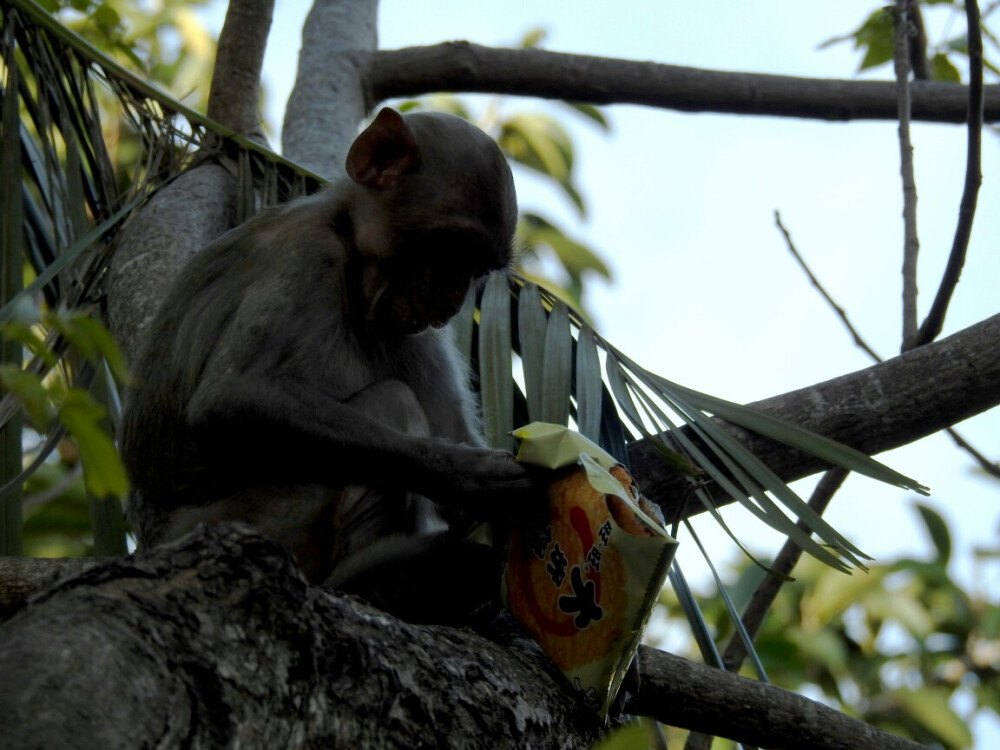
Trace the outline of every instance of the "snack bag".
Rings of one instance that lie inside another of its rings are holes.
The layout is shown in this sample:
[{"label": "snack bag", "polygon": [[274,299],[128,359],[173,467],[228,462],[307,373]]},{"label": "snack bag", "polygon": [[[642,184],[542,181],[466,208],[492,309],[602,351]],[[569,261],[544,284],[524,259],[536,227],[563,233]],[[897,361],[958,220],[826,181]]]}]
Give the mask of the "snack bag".
[{"label": "snack bag", "polygon": [[541,529],[517,530],[512,536],[501,594],[506,605],[594,710],[605,718],[634,656],[678,543],[665,531],[659,509],[639,494],[628,472],[613,457],[579,434],[557,425],[534,423],[511,433],[521,440],[517,460],[555,470],[549,490],[549,522]]}]

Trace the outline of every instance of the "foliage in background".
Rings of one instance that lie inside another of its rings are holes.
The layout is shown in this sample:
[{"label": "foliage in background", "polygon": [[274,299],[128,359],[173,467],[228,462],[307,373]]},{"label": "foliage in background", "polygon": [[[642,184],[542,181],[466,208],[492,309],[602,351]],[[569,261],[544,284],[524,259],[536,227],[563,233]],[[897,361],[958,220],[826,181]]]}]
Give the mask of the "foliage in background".
[{"label": "foliage in background", "polygon": [[[1000,604],[987,589],[966,593],[949,573],[951,538],[945,521],[928,506],[915,505],[933,546],[928,559],[903,558],[873,566],[867,575],[844,576],[808,557],[794,569],[795,581],[784,585],[756,642],[757,652],[774,684],[814,697],[850,715],[905,738],[949,750],[963,750],[974,747],[970,728],[975,717],[985,711],[1000,715]],[[643,750],[653,746],[651,728],[644,722],[612,736],[594,750]],[[764,574],[761,569],[743,561],[731,571],[734,582],[728,589],[738,607],[744,606]],[[718,640],[732,634],[732,624],[721,599],[714,593],[696,597]],[[1000,572],[1000,547],[976,555],[984,578],[995,580]],[[679,627],[687,627],[680,619],[677,597],[669,588],[661,595],[662,614]],[[664,727],[669,747],[683,747],[686,731]],[[713,749],[726,750],[736,747],[731,741],[716,738]]]},{"label": "foliage in background", "polygon": [[208,86],[215,55],[216,41],[199,20],[194,9],[208,4],[211,0],[161,0],[137,3],[133,0],[40,0],[39,4],[58,18],[60,22],[109,55],[118,63],[156,85],[191,108],[204,112],[207,106]]},{"label": "foliage in background", "polygon": [[[968,57],[968,37],[965,25],[962,4],[953,0],[923,0],[920,4],[926,13],[949,14],[944,20],[941,38],[928,40],[929,79],[944,82],[961,83],[961,75],[955,59]],[[819,46],[823,48],[842,42],[852,42],[856,49],[863,53],[858,72],[890,64],[893,58],[894,30],[892,6],[877,9],[871,13],[859,27],[852,32],[829,39]],[[983,38],[992,48],[994,57],[1000,53],[1000,40],[986,25],[987,20],[1000,8],[1000,2],[993,1],[981,10]],[[1000,70],[984,49],[984,68],[999,76]],[[960,29],[954,36],[949,32],[954,24]]]},{"label": "foliage in background", "polygon": [[[130,74],[27,2],[23,10],[5,6],[0,68],[3,78],[2,152],[5,159],[0,192],[3,199],[4,306],[0,313],[5,348],[0,434],[18,449],[16,460],[5,460],[0,526],[2,552],[48,555],[125,553],[125,531],[120,500],[126,490],[125,476],[112,441],[120,405],[117,388],[128,383],[121,356],[100,320],[105,292],[103,285],[115,235],[123,220],[156,189],[188,167],[206,135],[204,118]],[[238,137],[216,146],[215,156],[236,174],[239,188],[267,205],[316,188],[316,181]],[[165,30],[164,17],[148,25],[152,34]],[[97,5],[72,4],[101,16]],[[100,40],[118,50],[111,32]],[[23,446],[28,451],[25,471],[19,451]],[[85,19],[87,28],[100,24]],[[31,356],[25,363],[22,346]]]}]

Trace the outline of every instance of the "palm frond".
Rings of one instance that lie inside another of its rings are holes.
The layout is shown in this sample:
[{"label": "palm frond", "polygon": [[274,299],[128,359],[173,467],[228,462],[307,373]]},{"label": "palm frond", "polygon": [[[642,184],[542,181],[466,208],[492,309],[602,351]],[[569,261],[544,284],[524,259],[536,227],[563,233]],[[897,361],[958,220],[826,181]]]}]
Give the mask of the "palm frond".
[{"label": "palm frond", "polygon": [[[734,404],[679,385],[640,367],[593,331],[582,317],[553,295],[512,274],[508,293],[517,322],[525,395],[531,417],[566,425],[570,418],[605,449],[614,424],[620,432],[625,422],[633,435],[650,441],[675,469],[688,476],[695,495],[728,532],[709,495],[702,487],[705,480],[715,483],[761,521],[789,537],[814,556],[843,571],[850,566],[864,567],[866,556],[816,513],[767,467],[731,435],[718,420],[742,426],[868,476],[919,492],[926,491],[919,483],[850,448],[744,406]],[[497,305],[498,283],[492,281],[490,305],[482,310],[482,326],[492,326],[491,317]],[[480,368],[502,366],[490,359],[494,350],[480,349]],[[795,519],[801,520],[818,539],[796,527]],[[600,375],[600,356],[604,358],[605,378]],[[506,305],[500,313],[505,321],[510,313]]]},{"label": "palm frond", "polygon": [[[190,167],[211,158],[238,176],[240,218],[246,218],[260,208],[316,189],[323,180],[196,113],[138,78],[63,26],[31,0],[0,1],[0,96],[2,100],[2,182],[4,285],[0,308],[0,326],[46,326],[64,319],[67,311],[88,311],[103,320],[107,272],[119,232],[127,218],[153,194]],[[99,429],[102,418],[86,404],[103,404],[112,422],[117,418],[118,381],[105,379],[107,349],[83,357],[66,335],[70,329],[56,325],[43,333],[47,349],[37,352],[22,370],[40,383],[51,382],[50,374],[57,368],[62,386],[59,413],[82,449],[88,488],[99,494],[115,487],[120,494],[122,473],[105,437],[111,424]],[[17,540],[21,525],[19,489],[60,443],[66,424],[32,425],[44,434],[26,469],[20,462],[22,400],[6,390],[0,406],[3,451],[0,481],[7,493],[0,501],[0,540]],[[93,496],[91,510],[97,547],[106,554],[122,550],[121,505],[110,506],[107,498]],[[5,363],[21,371],[21,345],[14,340],[4,345]],[[16,551],[16,543],[0,543],[4,551]],[[21,272],[23,257],[28,278]]]}]

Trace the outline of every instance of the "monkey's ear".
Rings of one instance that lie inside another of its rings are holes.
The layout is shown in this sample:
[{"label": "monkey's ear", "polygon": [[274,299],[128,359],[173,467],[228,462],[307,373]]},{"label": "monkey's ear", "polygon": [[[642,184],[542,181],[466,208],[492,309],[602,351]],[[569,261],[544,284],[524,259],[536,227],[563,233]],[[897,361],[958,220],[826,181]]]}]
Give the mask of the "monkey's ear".
[{"label": "monkey's ear", "polygon": [[389,108],[383,108],[372,123],[354,141],[349,151],[345,165],[348,174],[355,182],[377,190],[387,190],[393,188],[405,172],[415,163],[417,155],[416,136],[399,113]]}]

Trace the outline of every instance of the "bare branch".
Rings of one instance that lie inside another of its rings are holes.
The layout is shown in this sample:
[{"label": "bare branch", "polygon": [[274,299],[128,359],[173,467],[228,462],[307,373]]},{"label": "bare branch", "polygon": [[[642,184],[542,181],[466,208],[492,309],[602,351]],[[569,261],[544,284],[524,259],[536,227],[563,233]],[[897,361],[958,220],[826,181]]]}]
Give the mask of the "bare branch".
[{"label": "bare branch", "polygon": [[266,44],[272,18],[274,0],[230,0],[223,28],[220,34],[211,85],[207,113],[210,118],[240,134],[251,136],[263,141],[259,118],[260,92],[260,78]]},{"label": "bare branch", "polygon": [[[779,592],[784,580],[776,575],[767,574],[755,591],[742,616],[743,626],[752,640],[756,637],[764,620]],[[826,472],[814,490],[808,504],[817,514],[822,515],[833,496],[842,485],[849,473],[846,469],[837,468]],[[787,539],[770,567],[779,574],[790,575],[801,556],[802,550],[792,539]],[[733,634],[723,653],[723,662],[727,671],[735,673],[739,671],[747,654],[744,643],[737,634]],[[811,533],[806,524],[800,522],[796,525],[805,533]]]},{"label": "bare branch", "polygon": [[879,730],[827,707],[785,690],[702,665],[644,646],[640,650],[643,685],[640,695],[627,704],[626,710],[635,714],[651,716],[666,724],[724,737],[761,747],[792,747],[802,750],[832,750],[836,748],[879,748],[883,750],[914,750],[923,746]]},{"label": "bare branch", "polygon": [[844,325],[852,336],[856,344],[860,348],[876,361],[882,361],[881,357],[871,349],[850,321],[844,308],[837,304],[811,270],[797,250],[788,231],[782,223],[779,212],[775,210],[775,222],[785,239],[787,248],[806,274],[812,284],[840,318]]},{"label": "bare branch", "polygon": [[[877,363],[885,360],[870,346],[853,325],[848,317],[846,312],[832,297],[813,273],[795,246],[790,234],[781,221],[779,214],[776,210],[775,215],[777,225],[785,239],[787,247],[808,277],[813,286],[818,290],[823,298],[839,317],[859,348],[865,352]],[[958,446],[967,452],[979,465],[984,471],[993,476],[1000,478],[1000,463],[991,461],[963,438],[954,428],[949,427],[946,431]]]},{"label": "bare branch", "polygon": [[983,53],[982,36],[978,5],[976,0],[967,0],[965,4],[968,24],[968,51],[970,63],[970,79],[967,124],[968,128],[968,144],[965,182],[959,212],[959,218],[950,254],[942,280],[928,315],[913,338],[907,341],[908,348],[919,346],[935,339],[941,333],[947,309],[963,268],[970,239],[980,185],[982,181],[981,166],[981,142],[983,119]]},{"label": "bare branch", "polygon": [[[754,408],[840,441],[870,455],[894,448],[934,433],[1000,404],[1000,351],[995,344],[1000,337],[1000,313],[951,336],[893,358],[872,367],[805,388],[750,404]],[[684,518],[700,512],[702,507],[685,507],[686,480],[665,468],[652,445],[639,441],[629,446],[634,476],[639,478],[647,495],[660,503],[668,520]],[[831,467],[813,457],[730,425],[729,430],[787,482]],[[726,494],[711,488],[714,500],[721,505],[733,502]]]},{"label": "bare branch", "polygon": [[904,247],[902,270],[902,331],[903,351],[907,349],[905,342],[912,340],[918,328],[917,305],[917,270],[919,247],[916,219],[917,197],[913,161],[913,149],[910,137],[910,102],[909,63],[910,11],[913,0],[896,0],[894,18],[894,69],[896,80],[898,119],[898,132],[903,193]]},{"label": "bare branch", "polygon": [[[489,48],[463,41],[375,53],[365,72],[374,101],[446,90],[531,96],[603,104],[628,103],[693,112],[716,112],[843,121],[858,119],[896,120],[897,116],[895,88],[892,82],[810,79],[785,76],[714,71],[671,65],[551,52],[534,49],[521,50]],[[954,84],[918,82],[911,86],[912,119],[945,122],[965,122],[968,89]],[[985,119],[989,122],[1000,121],[1000,86],[986,86]]]},{"label": "bare branch", "polygon": [[928,41],[921,9],[919,3],[912,3],[909,14],[911,25],[911,33],[908,38],[907,50],[909,63],[916,80],[921,81],[931,80],[932,74],[927,55],[927,49]]},{"label": "bare branch", "polygon": [[970,444],[953,428],[950,428],[946,431],[956,444],[968,453],[977,463],[983,471],[996,478],[1000,479],[1000,462],[992,461]]}]

